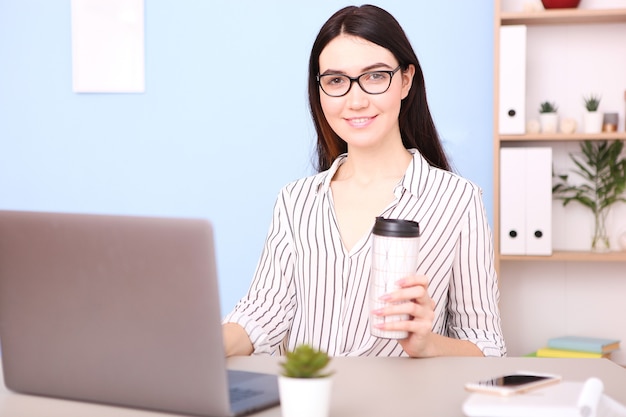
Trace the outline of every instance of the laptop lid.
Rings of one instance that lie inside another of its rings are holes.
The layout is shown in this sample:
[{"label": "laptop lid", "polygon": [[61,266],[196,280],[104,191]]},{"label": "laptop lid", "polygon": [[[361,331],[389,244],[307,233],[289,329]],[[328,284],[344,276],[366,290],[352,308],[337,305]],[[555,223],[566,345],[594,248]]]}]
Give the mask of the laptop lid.
[{"label": "laptop lid", "polygon": [[[60,213],[0,211],[0,337],[5,384],[8,388],[17,392],[203,416],[228,416],[246,413],[278,403],[276,375],[258,375],[252,383],[264,388],[265,393],[246,400],[235,409],[229,402],[228,375],[223,348],[213,231],[208,220]],[[249,379],[238,372],[231,375],[232,380]],[[247,386],[244,391],[258,391],[258,386]]]}]

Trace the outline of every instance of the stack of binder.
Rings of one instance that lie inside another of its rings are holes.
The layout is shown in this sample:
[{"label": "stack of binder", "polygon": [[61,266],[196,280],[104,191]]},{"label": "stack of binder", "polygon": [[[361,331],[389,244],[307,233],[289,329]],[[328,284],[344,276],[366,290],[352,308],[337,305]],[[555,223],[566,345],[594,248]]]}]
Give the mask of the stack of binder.
[{"label": "stack of binder", "polygon": [[552,254],[552,147],[503,147],[500,151],[500,254],[505,255],[542,255],[547,256]]},{"label": "stack of binder", "polygon": [[[548,256],[552,254],[552,148],[548,146],[530,147],[504,146],[500,151],[500,254],[505,255],[531,255]],[[527,27],[523,25],[509,25],[500,27],[499,72],[499,104],[498,127],[500,135],[523,135],[526,131],[526,63]]]}]

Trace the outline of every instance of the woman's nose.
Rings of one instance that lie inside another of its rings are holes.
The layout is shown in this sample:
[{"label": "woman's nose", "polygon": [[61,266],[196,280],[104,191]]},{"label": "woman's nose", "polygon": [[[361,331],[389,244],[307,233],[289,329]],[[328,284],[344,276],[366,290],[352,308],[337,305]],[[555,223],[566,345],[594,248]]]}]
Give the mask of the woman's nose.
[{"label": "woman's nose", "polygon": [[361,108],[366,107],[369,103],[369,95],[361,87],[358,82],[354,82],[351,89],[347,94],[346,97],[348,104],[351,108]]}]

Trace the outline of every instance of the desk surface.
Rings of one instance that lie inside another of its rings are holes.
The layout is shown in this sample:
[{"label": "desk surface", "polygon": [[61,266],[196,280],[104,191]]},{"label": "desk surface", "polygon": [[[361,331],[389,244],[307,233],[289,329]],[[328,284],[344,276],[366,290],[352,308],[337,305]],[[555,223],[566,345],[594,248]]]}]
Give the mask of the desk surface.
[{"label": "desk surface", "polygon": [[[420,359],[396,358],[353,358],[337,357],[332,360],[332,367],[335,371],[333,396],[331,404],[331,417],[356,416],[361,417],[391,415],[395,417],[418,416],[462,417],[461,405],[469,394],[463,388],[465,382],[489,377],[519,370],[556,373],[562,375],[565,380],[581,382],[592,376],[600,378],[605,386],[605,393],[622,404],[626,404],[626,369],[606,359],[501,358],[442,358]],[[164,417],[173,415],[146,411],[16,394],[8,391],[1,385],[0,390],[0,416],[23,417],[85,417]],[[274,373],[279,371],[278,358],[266,357],[239,357],[229,359],[229,368]],[[259,413],[255,417],[280,417],[279,406]]]}]

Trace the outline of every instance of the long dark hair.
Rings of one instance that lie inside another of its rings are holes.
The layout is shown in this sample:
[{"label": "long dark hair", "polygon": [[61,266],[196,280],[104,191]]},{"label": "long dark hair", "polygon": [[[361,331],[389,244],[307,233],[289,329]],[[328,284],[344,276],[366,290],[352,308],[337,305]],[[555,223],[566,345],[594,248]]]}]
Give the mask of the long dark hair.
[{"label": "long dark hair", "polygon": [[416,148],[431,165],[450,171],[450,165],[444,151],[428,107],[423,73],[417,57],[404,31],[395,18],[385,10],[372,5],[358,6],[348,6],[338,11],[323,25],[313,45],[310,56],[308,86],[310,109],[317,135],[317,170],[321,172],[329,168],[336,157],[347,151],[347,144],[332,130],[323,113],[320,101],[320,91],[316,78],[319,73],[319,56],[328,43],[341,34],[346,34],[362,38],[389,50],[397,59],[404,71],[411,63],[416,67],[412,86],[407,96],[402,102],[399,117],[399,125],[403,144],[407,149]]}]

